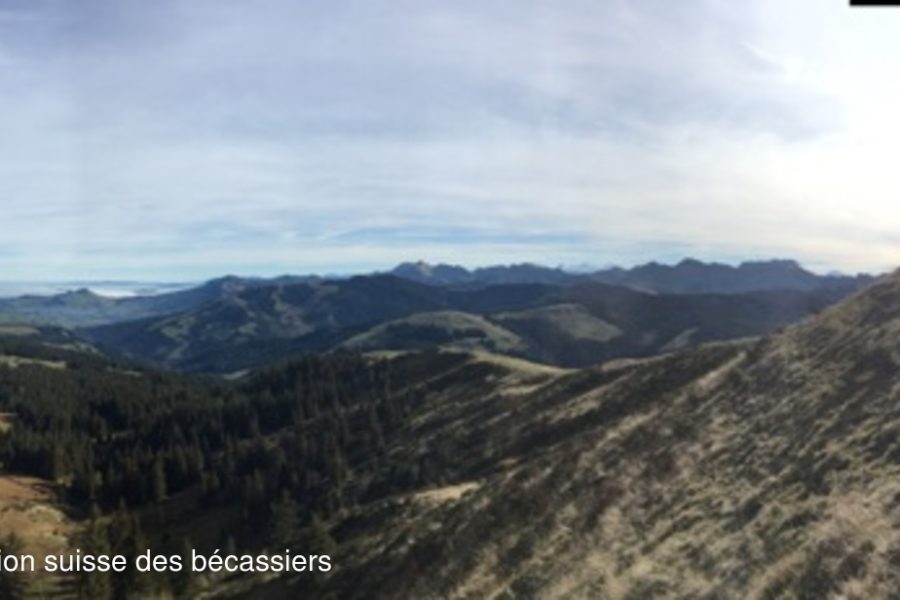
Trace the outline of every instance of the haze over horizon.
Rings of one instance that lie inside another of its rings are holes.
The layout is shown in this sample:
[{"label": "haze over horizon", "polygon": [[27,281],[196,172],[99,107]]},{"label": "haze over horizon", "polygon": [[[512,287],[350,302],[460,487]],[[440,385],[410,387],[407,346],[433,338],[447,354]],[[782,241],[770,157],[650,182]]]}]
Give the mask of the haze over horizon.
[{"label": "haze over horizon", "polygon": [[[18,280],[0,279],[0,298],[9,298],[29,295],[36,296],[52,296],[86,289],[95,294],[109,298],[121,298],[163,294],[188,289],[220,278],[235,277],[251,279],[272,277],[305,276],[328,278],[344,278],[359,275],[372,275],[392,273],[405,266],[421,264],[426,267],[461,267],[474,273],[480,269],[528,266],[551,269],[559,269],[572,275],[597,273],[613,269],[630,269],[654,265],[673,267],[698,260],[691,257],[671,261],[652,261],[630,265],[614,264],[592,265],[588,264],[574,265],[550,265],[534,263],[461,265],[453,263],[434,263],[418,259],[367,271],[329,272],[282,272],[262,275],[258,273],[225,272],[194,280],[102,279],[78,279],[72,278],[56,280]],[[753,259],[728,263],[711,261],[701,263],[707,266],[719,266],[738,267],[742,265],[756,264],[793,263],[800,268],[819,276],[835,275],[848,276],[879,276],[885,274],[880,272],[864,273],[846,273],[838,271],[817,272],[791,259],[772,258],[768,259]]]},{"label": "haze over horizon", "polygon": [[0,273],[5,280],[132,279],[150,281],[196,281],[228,273],[251,274],[368,272],[411,259],[474,265],[521,262],[555,265],[672,262],[686,256],[731,263],[754,257],[791,257],[815,271],[882,272],[900,265],[900,205],[892,198],[899,182],[891,151],[900,132],[900,84],[892,79],[900,49],[894,30],[900,15],[807,0],[742,3],[708,0],[685,3],[565,2],[399,2],[387,7],[349,0],[330,3],[212,1],[0,0],[0,191],[5,234],[0,244]]}]

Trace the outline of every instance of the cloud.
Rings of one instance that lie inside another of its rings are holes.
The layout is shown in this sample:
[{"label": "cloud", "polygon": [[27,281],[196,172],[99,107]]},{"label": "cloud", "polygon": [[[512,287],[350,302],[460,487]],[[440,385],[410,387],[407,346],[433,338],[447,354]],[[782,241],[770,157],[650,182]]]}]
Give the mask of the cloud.
[{"label": "cloud", "polygon": [[868,17],[813,1],[741,3],[712,0],[674,3],[570,0],[552,3],[493,0],[367,2],[197,1],[7,1],[0,8],[0,193],[6,226],[0,268],[14,278],[102,277],[190,279],[230,271],[267,273],[364,269],[415,258],[480,264],[511,261],[623,263],[687,253],[710,259],[791,255],[820,268],[883,269],[900,260],[900,243],[894,235],[900,215],[889,197],[897,182],[889,165],[867,160],[889,147],[899,129],[891,114],[900,93],[873,61],[896,47],[891,30]]}]

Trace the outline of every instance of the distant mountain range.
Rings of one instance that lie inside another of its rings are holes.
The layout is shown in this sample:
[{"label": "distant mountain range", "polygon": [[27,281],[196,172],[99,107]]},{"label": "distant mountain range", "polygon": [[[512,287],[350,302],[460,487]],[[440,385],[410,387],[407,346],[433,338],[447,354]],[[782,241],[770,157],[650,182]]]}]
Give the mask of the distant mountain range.
[{"label": "distant mountain range", "polygon": [[195,287],[198,283],[113,280],[91,280],[89,281],[57,281],[39,282],[29,281],[0,281],[0,299],[31,295],[36,296],[44,296],[57,295],[76,290],[87,289],[101,296],[113,298],[118,298],[164,294]]},{"label": "distant mountain range", "polygon": [[872,276],[817,276],[791,261],[748,262],[736,267],[686,260],[672,267],[653,263],[632,269],[609,269],[581,275],[538,265],[495,266],[470,271],[458,266],[404,263],[390,273],[328,280],[316,277],[286,276],[269,279],[228,276],[191,288],[153,295],[111,298],[83,289],[47,296],[32,295],[0,299],[0,322],[73,328],[78,336],[114,354],[153,365],[188,371],[229,373],[304,352],[410,350],[439,347],[460,350],[483,350],[565,367],[578,367],[623,357],[645,357],[709,341],[762,335],[815,313],[872,281]]},{"label": "distant mountain range", "polygon": [[[285,534],[287,548],[337,548],[340,570],[319,579],[278,572],[199,580],[207,597],[252,598],[892,598],[900,587],[898,510],[900,447],[900,359],[895,346],[900,324],[900,272],[774,336],[709,344],[643,360],[610,361],[580,370],[559,369],[485,352],[386,352],[351,369],[340,366],[348,357],[320,356],[267,367],[227,383],[136,368],[77,348],[69,333],[54,328],[0,327],[0,394],[21,435],[4,437],[4,457],[18,475],[79,468],[70,455],[108,463],[87,476],[35,480],[61,492],[57,498],[77,498],[79,481],[93,481],[105,498],[135,495],[135,514],[159,554],[180,534],[218,544],[219,531],[246,531],[241,551],[263,552],[249,542],[269,531]],[[429,286],[387,275],[343,280],[246,285],[239,281],[210,286],[214,299],[185,312],[87,331],[106,344],[180,369],[233,364],[237,355],[318,345],[361,348],[468,341],[482,334],[503,354],[516,354],[536,342],[546,352],[586,339],[599,357],[607,344],[628,340],[621,351],[664,351],[673,339],[738,336],[813,312],[830,290],[771,290],[738,294],[653,294],[591,281],[569,285],[513,284],[468,288]],[[272,515],[249,528],[242,504],[255,497],[261,513],[289,495],[287,520]],[[39,509],[18,500],[28,510],[20,530],[37,540]],[[82,496],[118,524],[113,505]],[[78,511],[58,511],[51,527],[61,529]],[[157,479],[168,486],[162,500],[151,493]]]},{"label": "distant mountain range", "polygon": [[[31,294],[0,299],[0,323],[4,322],[81,327],[100,325],[165,315],[199,306],[207,302],[224,299],[242,290],[254,287],[317,280],[311,276],[284,276],[270,279],[228,276],[211,280],[198,286],[184,288],[178,287],[173,291],[116,297],[99,294],[85,287],[56,294],[43,295]],[[172,284],[161,284],[157,289],[168,290]]]},{"label": "distant mountain range", "polygon": [[595,281],[569,285],[513,284],[468,288],[430,286],[388,275],[355,277],[348,280],[251,286],[172,314],[81,329],[81,334],[104,348],[132,358],[180,370],[226,372],[247,368],[299,353],[338,350],[370,351],[419,349],[437,347],[496,352],[562,366],[581,366],[615,358],[648,356],[708,341],[764,334],[816,312],[845,295],[843,290],[775,290],[737,294],[651,294]]},{"label": "distant mountain range", "polygon": [[806,291],[829,288],[857,288],[874,281],[872,275],[817,275],[803,268],[794,260],[777,260],[746,262],[733,266],[717,263],[706,263],[692,259],[686,259],[674,265],[666,265],[654,262],[628,269],[616,267],[584,273],[573,273],[562,269],[529,264],[494,266],[469,270],[459,266],[443,264],[431,265],[424,262],[402,263],[391,271],[393,275],[426,284],[458,286],[487,285],[514,283],[542,283],[563,285],[591,281],[620,285],[650,292],[677,294],[715,293],[729,294],[778,289]]}]

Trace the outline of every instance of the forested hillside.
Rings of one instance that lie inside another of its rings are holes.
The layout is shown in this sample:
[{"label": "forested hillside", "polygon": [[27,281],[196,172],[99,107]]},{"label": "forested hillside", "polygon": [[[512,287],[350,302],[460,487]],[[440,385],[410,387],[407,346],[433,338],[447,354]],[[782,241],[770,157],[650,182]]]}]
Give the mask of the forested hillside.
[{"label": "forested hillside", "polygon": [[900,541],[893,512],[897,496],[895,384],[898,360],[891,344],[897,330],[900,281],[895,277],[772,337],[713,344],[642,360],[613,361],[587,369],[566,370],[480,352],[426,352],[307,356],[255,371],[236,381],[142,370],[89,353],[16,339],[8,342],[0,371],[0,406],[6,431],[0,444],[0,459],[12,474],[36,476],[49,483],[78,524],[71,544],[129,554],[144,546],[175,553],[188,549],[327,553],[335,559],[333,572],[286,576],[92,576],[60,581],[55,589],[104,598],[128,590],[250,598],[340,597],[361,598],[522,597],[533,598],[756,597],[881,597],[900,584],[890,573]]},{"label": "forested hillside", "polygon": [[252,287],[192,309],[160,317],[83,329],[78,333],[110,352],[152,365],[184,371],[226,373],[250,368],[304,352],[399,350],[434,348],[488,351],[564,367],[580,367],[622,357],[645,357],[710,341],[765,334],[817,312],[848,294],[852,287],[804,291],[766,291],[737,294],[652,294],[617,286],[593,282],[561,286],[542,284],[513,284],[461,289],[425,285],[391,276],[354,277],[344,281],[293,283]]},{"label": "forested hillside", "polygon": [[[13,340],[2,342],[6,365],[0,360],[0,412],[7,416],[8,432],[0,438],[0,459],[7,473],[39,477],[57,485],[61,501],[87,522],[84,539],[74,542],[86,552],[110,548],[127,556],[143,546],[180,551],[189,539],[205,548],[229,544],[246,550],[296,546],[304,529],[321,539],[312,543],[330,545],[324,523],[360,501],[430,481],[430,464],[391,460],[384,450],[404,427],[409,414],[424,401],[422,390],[393,382],[389,365],[357,356],[309,357],[263,371],[238,384],[137,370],[92,355]],[[158,592],[186,583],[158,576],[140,580],[81,581],[93,589],[141,589]],[[203,529],[190,524],[197,514],[206,515]]]}]

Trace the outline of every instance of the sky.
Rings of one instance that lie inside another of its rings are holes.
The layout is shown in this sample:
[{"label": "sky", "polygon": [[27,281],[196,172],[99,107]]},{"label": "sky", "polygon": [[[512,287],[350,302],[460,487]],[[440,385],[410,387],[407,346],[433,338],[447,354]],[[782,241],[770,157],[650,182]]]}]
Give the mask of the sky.
[{"label": "sky", "polygon": [[895,157],[900,129],[900,9],[850,9],[846,0],[452,0],[153,0],[0,0],[0,280],[112,279],[186,281],[224,274],[343,273],[387,268],[400,261],[422,259],[470,266],[528,261],[551,265],[628,265],[654,260],[673,262],[687,256],[727,262],[774,257],[792,257],[816,271],[882,271],[900,266],[900,174]]}]

